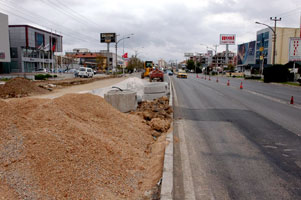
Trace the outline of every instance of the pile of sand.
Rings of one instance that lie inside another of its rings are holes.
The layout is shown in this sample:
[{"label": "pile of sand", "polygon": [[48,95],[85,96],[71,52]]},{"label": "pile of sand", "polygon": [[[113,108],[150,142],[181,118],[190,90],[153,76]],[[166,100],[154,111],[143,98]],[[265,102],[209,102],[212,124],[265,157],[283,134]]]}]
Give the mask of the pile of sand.
[{"label": "pile of sand", "polygon": [[8,102],[0,101],[0,196],[9,199],[142,199],[146,190],[150,190],[161,178],[164,149],[164,143],[160,144],[154,142],[151,129],[138,116],[121,113],[105,102],[103,98],[90,94],[70,94],[53,100],[45,99],[14,99]]},{"label": "pile of sand", "polygon": [[169,99],[166,97],[162,97],[153,101],[144,101],[138,105],[138,107],[136,111],[131,113],[141,117],[145,120],[146,124],[150,126],[153,130],[158,131],[155,133],[153,133],[153,136],[157,137],[161,135],[161,133],[165,133],[169,130],[172,120],[172,113],[173,111],[171,106],[169,106]]},{"label": "pile of sand", "polygon": [[42,94],[47,92],[48,91],[44,89],[37,86],[33,81],[23,78],[15,78],[8,81],[3,85],[0,85],[0,98],[16,98],[25,97],[34,94]]}]

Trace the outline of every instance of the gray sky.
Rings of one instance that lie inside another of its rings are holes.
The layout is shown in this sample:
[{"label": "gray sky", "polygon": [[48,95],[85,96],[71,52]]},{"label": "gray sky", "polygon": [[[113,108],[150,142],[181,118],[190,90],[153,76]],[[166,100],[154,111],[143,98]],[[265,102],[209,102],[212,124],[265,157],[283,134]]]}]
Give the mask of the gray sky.
[{"label": "gray sky", "polygon": [[[277,24],[281,27],[300,27],[301,0],[295,0],[146,0],[40,0],[0,0],[0,12],[4,13],[9,15],[9,24],[28,24],[49,30],[55,31],[63,35],[64,51],[70,50],[81,47],[95,51],[106,49],[106,45],[99,42],[100,32],[115,32],[120,35],[119,39],[128,34],[135,33],[131,38],[124,41],[125,51],[132,55],[136,51],[142,60],[157,60],[162,58],[167,61],[174,60],[180,61],[184,60],[184,52],[205,52],[207,48],[203,44],[210,46],[219,43],[219,34],[237,34],[237,44],[254,40],[256,36],[256,31],[266,27],[253,23],[257,21],[271,25],[270,17],[282,17],[282,21]],[[122,53],[123,42],[119,42],[118,53]],[[230,46],[230,50],[236,51],[236,46]],[[218,51],[224,50],[225,46],[219,46]],[[113,43],[110,51],[115,51]]]}]

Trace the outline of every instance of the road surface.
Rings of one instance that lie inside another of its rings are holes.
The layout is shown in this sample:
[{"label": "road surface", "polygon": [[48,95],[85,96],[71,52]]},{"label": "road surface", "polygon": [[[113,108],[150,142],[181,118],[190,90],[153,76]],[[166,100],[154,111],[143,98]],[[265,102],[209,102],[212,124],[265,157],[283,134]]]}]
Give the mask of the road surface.
[{"label": "road surface", "polygon": [[[174,75],[171,79],[174,90],[174,133],[177,140],[174,145],[174,187],[173,191],[174,199],[261,199],[301,199],[301,111],[300,100],[301,89],[296,87],[282,86],[238,79],[230,79],[230,87],[226,84],[228,79],[222,77],[217,84],[215,77],[210,81],[196,78],[191,74],[187,79],[177,79]],[[295,97],[296,104],[290,106],[289,101],[291,96]],[[242,80],[244,89],[238,89]]]}]

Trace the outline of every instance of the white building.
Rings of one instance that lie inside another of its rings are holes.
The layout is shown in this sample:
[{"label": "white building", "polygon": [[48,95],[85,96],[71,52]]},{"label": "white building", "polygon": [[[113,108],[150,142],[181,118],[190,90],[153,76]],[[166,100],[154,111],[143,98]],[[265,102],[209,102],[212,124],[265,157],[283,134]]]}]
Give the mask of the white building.
[{"label": "white building", "polygon": [[11,62],[10,50],[9,41],[8,22],[8,16],[4,14],[0,13],[0,73],[6,73],[6,69],[5,63],[7,63]]}]

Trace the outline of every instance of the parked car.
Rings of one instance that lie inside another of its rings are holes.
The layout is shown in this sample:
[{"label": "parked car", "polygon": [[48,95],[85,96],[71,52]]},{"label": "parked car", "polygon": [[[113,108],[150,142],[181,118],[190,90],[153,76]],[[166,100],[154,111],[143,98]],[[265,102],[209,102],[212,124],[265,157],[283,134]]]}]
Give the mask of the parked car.
[{"label": "parked car", "polygon": [[47,72],[46,68],[40,68],[42,69],[38,69],[34,72],[42,73],[46,73]]},{"label": "parked car", "polygon": [[81,67],[80,67],[78,72],[78,76],[81,77],[91,77],[92,78],[94,74],[93,70],[91,68]]}]

